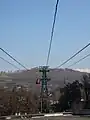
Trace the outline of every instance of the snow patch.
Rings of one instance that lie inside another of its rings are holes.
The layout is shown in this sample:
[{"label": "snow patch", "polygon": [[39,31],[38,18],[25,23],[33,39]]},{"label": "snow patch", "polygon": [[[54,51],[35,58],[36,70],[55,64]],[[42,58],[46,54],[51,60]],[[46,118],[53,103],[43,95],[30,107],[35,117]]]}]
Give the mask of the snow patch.
[{"label": "snow patch", "polygon": [[85,69],[81,69],[77,68],[78,69],[72,69],[76,71],[83,72],[90,73],[90,69],[86,68]]}]

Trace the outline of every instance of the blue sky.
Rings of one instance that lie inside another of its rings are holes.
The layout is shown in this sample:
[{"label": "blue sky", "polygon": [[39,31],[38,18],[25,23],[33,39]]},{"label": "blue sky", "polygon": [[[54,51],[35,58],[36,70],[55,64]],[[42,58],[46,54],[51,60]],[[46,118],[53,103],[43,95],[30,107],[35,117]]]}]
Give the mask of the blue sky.
[{"label": "blue sky", "polygon": [[[0,47],[4,48],[6,50],[10,53],[18,60],[27,67],[29,68],[37,66],[44,65],[46,62],[47,53],[50,39],[50,34],[51,30],[54,11],[56,0],[0,0]],[[51,53],[50,57],[49,66],[54,67],[56,67],[81,48],[83,47],[90,42],[90,0],[61,0],[58,7],[57,19],[56,20],[55,31],[53,39]],[[72,67],[73,68],[90,68],[90,58],[89,58]],[[67,64],[62,67],[66,67],[79,59],[90,52],[90,46],[88,49],[84,51],[74,59]],[[4,61],[0,60],[0,69],[3,70],[14,70],[14,68],[6,63]],[[0,56],[1,56],[13,63],[19,67],[19,65],[14,62],[3,53],[0,50]]]}]

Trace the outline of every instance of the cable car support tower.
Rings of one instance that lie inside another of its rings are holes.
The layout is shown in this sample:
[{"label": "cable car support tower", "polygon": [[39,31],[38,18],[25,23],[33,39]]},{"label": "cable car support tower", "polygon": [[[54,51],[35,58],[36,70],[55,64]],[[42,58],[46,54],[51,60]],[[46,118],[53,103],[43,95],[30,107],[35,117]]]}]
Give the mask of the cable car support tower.
[{"label": "cable car support tower", "polygon": [[41,101],[40,99],[41,103],[41,113],[44,112],[49,112],[49,108],[48,110],[49,106],[48,107],[49,103],[48,94],[47,82],[50,80],[47,76],[48,71],[49,72],[48,66],[42,66],[41,68],[40,66],[39,72],[43,73],[42,74],[42,76],[40,80],[41,80],[41,93],[40,97]]}]

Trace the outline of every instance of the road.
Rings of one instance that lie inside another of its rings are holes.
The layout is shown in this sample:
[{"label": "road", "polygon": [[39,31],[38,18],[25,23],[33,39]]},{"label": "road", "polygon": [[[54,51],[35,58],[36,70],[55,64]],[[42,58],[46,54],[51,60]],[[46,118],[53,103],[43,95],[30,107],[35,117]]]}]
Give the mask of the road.
[{"label": "road", "polygon": [[16,119],[10,119],[13,120],[90,120],[90,117],[86,117],[72,116],[60,116],[58,117],[40,117],[34,118],[30,118]]}]

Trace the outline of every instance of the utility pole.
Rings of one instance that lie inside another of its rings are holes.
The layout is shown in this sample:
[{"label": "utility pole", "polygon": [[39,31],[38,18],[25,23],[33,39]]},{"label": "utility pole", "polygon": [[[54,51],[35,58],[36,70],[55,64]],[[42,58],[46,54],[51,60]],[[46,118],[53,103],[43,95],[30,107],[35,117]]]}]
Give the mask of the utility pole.
[{"label": "utility pole", "polygon": [[42,78],[40,79],[41,81],[41,113],[42,113],[44,109],[43,109],[45,102],[46,104],[46,112],[48,109],[48,93],[47,82],[51,79],[47,78],[47,72],[49,72],[48,66],[42,66],[41,68],[40,66],[39,72],[43,73],[42,74]]}]

